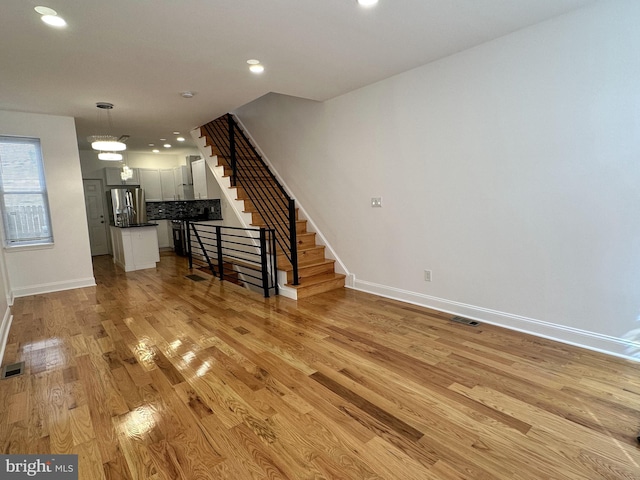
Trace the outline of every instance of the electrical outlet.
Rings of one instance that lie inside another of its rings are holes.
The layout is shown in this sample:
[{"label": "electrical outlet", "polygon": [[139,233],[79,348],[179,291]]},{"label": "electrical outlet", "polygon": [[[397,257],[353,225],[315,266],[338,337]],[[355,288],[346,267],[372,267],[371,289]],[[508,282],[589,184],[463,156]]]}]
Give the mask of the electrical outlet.
[{"label": "electrical outlet", "polygon": [[382,198],[380,197],[372,197],[371,200],[371,206],[374,207],[382,207]]},{"label": "electrical outlet", "polygon": [[427,282],[431,282],[432,280],[432,271],[430,270],[424,270],[424,280]]}]

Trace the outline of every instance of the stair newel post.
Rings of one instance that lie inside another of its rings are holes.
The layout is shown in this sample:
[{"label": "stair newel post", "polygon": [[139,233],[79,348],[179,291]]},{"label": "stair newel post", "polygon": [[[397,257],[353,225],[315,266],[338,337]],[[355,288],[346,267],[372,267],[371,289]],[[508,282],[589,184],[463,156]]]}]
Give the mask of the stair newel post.
[{"label": "stair newel post", "polygon": [[266,230],[263,226],[262,228],[261,226],[259,236],[260,234],[260,257],[261,263],[262,285],[264,293],[265,298],[269,297],[268,267],[267,260],[267,253]]},{"label": "stair newel post", "polygon": [[187,235],[186,241],[187,249],[189,264],[189,269],[193,269],[193,260],[191,246],[190,233],[191,227],[192,229],[192,224],[190,221],[186,221],[187,228],[186,229],[186,237]]},{"label": "stair newel post", "polygon": [[270,244],[270,256],[273,275],[275,295],[279,295],[279,290],[277,274],[277,258],[276,235],[276,231],[273,229],[271,229],[269,238]]},{"label": "stair newel post", "polygon": [[231,114],[227,114],[228,124],[229,139],[230,151],[230,160],[232,172],[231,181],[231,186],[234,187],[236,186],[237,171],[236,156],[235,128],[235,123]]},{"label": "stair newel post", "polygon": [[223,252],[222,237],[221,230],[221,226],[215,226],[216,236],[216,240],[217,256],[219,276],[220,281],[224,281],[224,275]]},{"label": "stair newel post", "polygon": [[295,199],[289,199],[289,234],[290,242],[291,260],[293,271],[292,270],[293,278],[293,285],[299,285],[298,270],[297,245],[296,224],[295,203]]}]

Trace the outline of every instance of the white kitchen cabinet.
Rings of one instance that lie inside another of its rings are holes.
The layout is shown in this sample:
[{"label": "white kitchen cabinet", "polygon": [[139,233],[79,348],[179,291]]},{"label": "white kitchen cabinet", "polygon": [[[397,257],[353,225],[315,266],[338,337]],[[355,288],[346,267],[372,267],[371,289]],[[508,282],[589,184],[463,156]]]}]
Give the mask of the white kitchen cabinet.
[{"label": "white kitchen cabinet", "polygon": [[193,192],[192,180],[190,175],[188,167],[183,165],[174,168],[174,178],[175,186],[176,200],[190,200],[194,199]]},{"label": "white kitchen cabinet", "polygon": [[145,199],[148,201],[160,201],[163,199],[162,190],[162,186],[160,176],[160,172],[158,169],[138,168],[140,184],[145,193]]},{"label": "white kitchen cabinet", "polygon": [[158,223],[157,230],[158,244],[159,248],[166,248],[173,247],[171,224],[171,220],[153,220],[153,223]]},{"label": "white kitchen cabinet", "polygon": [[213,199],[221,197],[221,192],[212,171],[206,164],[205,159],[202,159],[191,162],[192,170],[193,183],[194,199]]},{"label": "white kitchen cabinet", "polygon": [[110,226],[113,251],[113,261],[127,272],[137,270],[152,268],[156,268],[156,262],[159,262],[159,250],[157,238],[156,226],[152,226],[123,228]]},{"label": "white kitchen cabinet", "polygon": [[169,201],[177,200],[177,196],[176,192],[175,183],[174,168],[170,169],[160,169],[159,172],[162,194],[162,200],[171,200]]},{"label": "white kitchen cabinet", "polygon": [[181,166],[170,169],[139,169],[140,181],[140,185],[145,191],[145,196],[148,201],[159,201],[193,199],[190,195],[191,189],[191,185],[184,182],[189,181],[185,171],[187,167]]},{"label": "white kitchen cabinet", "polygon": [[200,159],[192,162],[191,164],[193,181],[194,197],[195,199],[208,198],[207,193],[207,184],[205,168],[206,168],[205,161],[204,159]]},{"label": "white kitchen cabinet", "polygon": [[188,180],[186,172],[186,166],[179,166],[173,168],[174,174],[174,179],[176,190],[177,192],[179,188],[188,183]]},{"label": "white kitchen cabinet", "polygon": [[106,167],[104,168],[106,183],[109,186],[132,185],[140,185],[139,174],[137,168],[132,169],[133,173],[133,177],[125,181],[121,180],[121,175],[122,169],[119,167]]}]

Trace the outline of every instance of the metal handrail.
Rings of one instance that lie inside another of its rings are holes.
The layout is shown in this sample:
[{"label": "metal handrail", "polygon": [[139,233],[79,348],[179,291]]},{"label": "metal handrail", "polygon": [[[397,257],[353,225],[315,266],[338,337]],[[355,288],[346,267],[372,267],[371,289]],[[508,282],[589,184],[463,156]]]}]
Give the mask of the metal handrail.
[{"label": "metal handrail", "polygon": [[207,138],[211,145],[215,146],[223,160],[231,171],[230,180],[233,187],[242,187],[260,216],[267,226],[275,231],[275,239],[282,252],[292,265],[293,285],[299,284],[297,249],[296,214],[295,200],[289,195],[271,171],[231,114],[226,114],[201,127],[201,131]]},{"label": "metal handrail", "polygon": [[246,228],[230,227],[194,222],[187,222],[189,268],[207,269],[221,281],[229,281],[247,286],[251,286],[261,289],[265,297],[269,297],[272,291],[276,296],[279,292],[277,281],[277,255],[274,229],[260,228]]}]

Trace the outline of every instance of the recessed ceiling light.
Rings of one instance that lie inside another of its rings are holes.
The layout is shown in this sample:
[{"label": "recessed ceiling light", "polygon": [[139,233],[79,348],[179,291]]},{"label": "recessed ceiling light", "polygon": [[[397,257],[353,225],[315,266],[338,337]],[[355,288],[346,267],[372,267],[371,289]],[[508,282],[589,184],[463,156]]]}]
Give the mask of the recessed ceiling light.
[{"label": "recessed ceiling light", "polygon": [[378,3],[378,0],[358,0],[359,5],[366,7],[370,7]]},{"label": "recessed ceiling light", "polygon": [[264,70],[264,66],[260,64],[252,64],[251,66],[250,64],[249,70],[253,73],[254,73],[258,74],[263,72]]},{"label": "recessed ceiling light", "polygon": [[260,61],[255,59],[249,59],[251,60],[247,60],[247,64],[252,65],[256,65],[260,64]]},{"label": "recessed ceiling light", "polygon": [[160,141],[165,141],[168,139],[164,138],[160,138]]},{"label": "recessed ceiling light", "polygon": [[195,92],[187,91],[185,91],[180,93],[180,95],[184,98],[192,98],[195,94]]},{"label": "recessed ceiling light", "polygon": [[164,144],[163,146],[166,148],[171,148],[171,144]]},{"label": "recessed ceiling light", "polygon": [[56,15],[43,15],[41,18],[42,21],[51,26],[57,27],[60,28],[68,26],[66,22],[63,18]]},{"label": "recessed ceiling light", "polygon": [[49,15],[56,16],[57,12],[54,10],[48,7],[42,6],[38,6],[34,7],[34,10],[41,15]]},{"label": "recessed ceiling light", "polygon": [[181,133],[178,131],[174,131],[173,133],[174,135],[178,135]]},{"label": "recessed ceiling light", "polygon": [[184,142],[185,140],[185,138],[183,137],[178,137],[175,139],[179,142]]},{"label": "recessed ceiling light", "polygon": [[149,147],[152,147],[156,145],[153,143],[148,144]]},{"label": "recessed ceiling light", "polygon": [[157,149],[153,149],[152,152],[154,153],[158,153],[161,151]]}]

